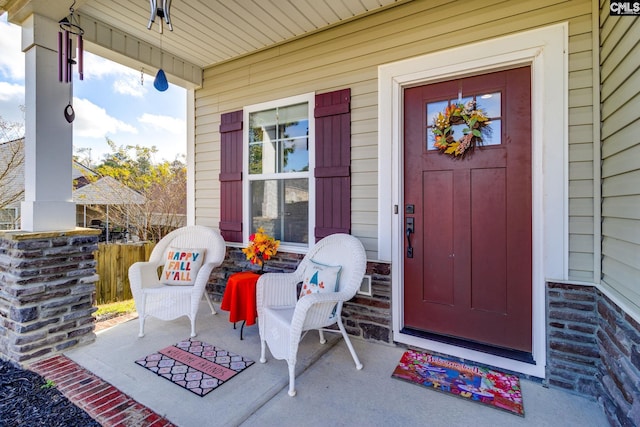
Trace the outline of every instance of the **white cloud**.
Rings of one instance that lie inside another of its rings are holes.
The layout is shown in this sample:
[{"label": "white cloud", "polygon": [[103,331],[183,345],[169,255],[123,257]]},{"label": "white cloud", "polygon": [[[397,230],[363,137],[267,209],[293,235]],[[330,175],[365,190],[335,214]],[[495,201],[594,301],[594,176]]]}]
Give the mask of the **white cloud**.
[{"label": "white cloud", "polygon": [[138,119],[139,122],[145,124],[150,125],[155,128],[161,130],[177,135],[184,134],[186,126],[184,120],[173,117],[162,115],[155,115],[146,113],[141,116]]},{"label": "white cloud", "polygon": [[74,98],[73,106],[76,116],[74,123],[73,121],[74,131],[74,136],[94,138],[103,138],[108,135],[112,135],[120,132],[138,134],[138,129],[109,115],[105,109],[94,104],[87,99]]},{"label": "white cloud", "polygon": [[[148,88],[141,83],[141,72],[105,59],[87,52],[84,56],[84,75],[85,80],[100,80],[109,78],[113,79],[113,89],[115,93],[141,98],[148,92]],[[148,82],[152,81],[152,76],[144,73],[144,79]]]},{"label": "white cloud", "polygon": [[147,93],[147,89],[137,81],[130,78],[121,78],[114,81],[113,88],[116,93],[141,98]]},{"label": "white cloud", "polygon": [[134,75],[138,74],[134,70],[96,55],[86,52],[84,54],[84,77],[89,80],[102,79],[111,76],[130,75]]},{"label": "white cloud", "polygon": [[0,56],[0,77],[18,81],[24,79],[25,75],[25,60],[23,52],[21,50],[21,27],[6,22],[6,14],[0,18],[0,34],[3,34],[0,38],[0,52],[3,52]]},{"label": "white cloud", "polygon": [[0,81],[0,101],[4,102],[9,101],[16,101],[19,103],[24,103],[25,95],[25,89],[24,85],[20,84],[14,84],[6,82]]}]

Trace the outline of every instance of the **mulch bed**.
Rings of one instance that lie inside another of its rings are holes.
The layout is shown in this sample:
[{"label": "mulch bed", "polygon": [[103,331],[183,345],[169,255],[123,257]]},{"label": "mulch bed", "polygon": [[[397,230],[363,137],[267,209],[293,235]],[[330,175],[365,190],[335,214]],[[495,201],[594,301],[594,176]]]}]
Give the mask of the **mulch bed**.
[{"label": "mulch bed", "polygon": [[79,427],[100,427],[99,423],[94,420],[84,411],[73,404],[56,389],[55,385],[47,387],[45,379],[36,373],[22,369],[11,362],[0,360],[0,426],[12,427],[16,426]]}]

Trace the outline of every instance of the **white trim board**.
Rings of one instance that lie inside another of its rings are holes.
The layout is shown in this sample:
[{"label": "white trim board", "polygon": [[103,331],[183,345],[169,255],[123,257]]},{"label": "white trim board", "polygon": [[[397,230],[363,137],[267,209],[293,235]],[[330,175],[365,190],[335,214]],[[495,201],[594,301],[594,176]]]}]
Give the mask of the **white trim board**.
[{"label": "white trim board", "polygon": [[[568,272],[568,30],[567,22],[455,48],[380,66],[378,72],[379,83],[378,104],[379,122],[378,126],[379,168],[378,250],[380,259],[392,262],[392,309],[394,341],[441,352],[537,377],[544,378],[546,360],[545,281],[566,280]],[[402,212],[403,200],[403,148],[402,109],[404,88],[491,71],[511,68],[520,65],[532,65],[532,182],[533,308],[533,356],[536,364],[530,364],[403,334],[403,254]],[[395,213],[394,206],[401,208]]]}]

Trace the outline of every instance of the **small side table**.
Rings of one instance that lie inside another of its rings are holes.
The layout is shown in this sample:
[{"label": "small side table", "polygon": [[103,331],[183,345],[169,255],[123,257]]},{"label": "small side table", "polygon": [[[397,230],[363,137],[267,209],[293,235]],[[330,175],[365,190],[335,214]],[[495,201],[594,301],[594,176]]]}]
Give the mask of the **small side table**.
[{"label": "small side table", "polygon": [[250,326],[255,324],[257,316],[256,293],[256,287],[257,281],[260,275],[253,272],[238,272],[229,276],[220,307],[222,310],[229,311],[229,321],[234,323],[234,329],[236,322],[242,321],[240,335],[240,339],[243,340],[243,329],[245,325]]}]

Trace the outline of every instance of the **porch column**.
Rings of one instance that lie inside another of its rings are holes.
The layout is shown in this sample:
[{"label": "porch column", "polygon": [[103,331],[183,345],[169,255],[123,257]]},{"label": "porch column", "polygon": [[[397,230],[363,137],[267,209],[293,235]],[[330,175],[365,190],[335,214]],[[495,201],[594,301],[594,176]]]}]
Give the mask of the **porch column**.
[{"label": "porch column", "polygon": [[72,84],[58,82],[57,34],[59,29],[58,23],[41,15],[33,14],[22,23],[22,49],[25,54],[25,93],[26,107],[25,140],[25,200],[21,206],[21,228],[26,231],[45,231],[75,229],[75,205],[72,200],[72,125],[65,120],[64,111],[72,96]]}]

